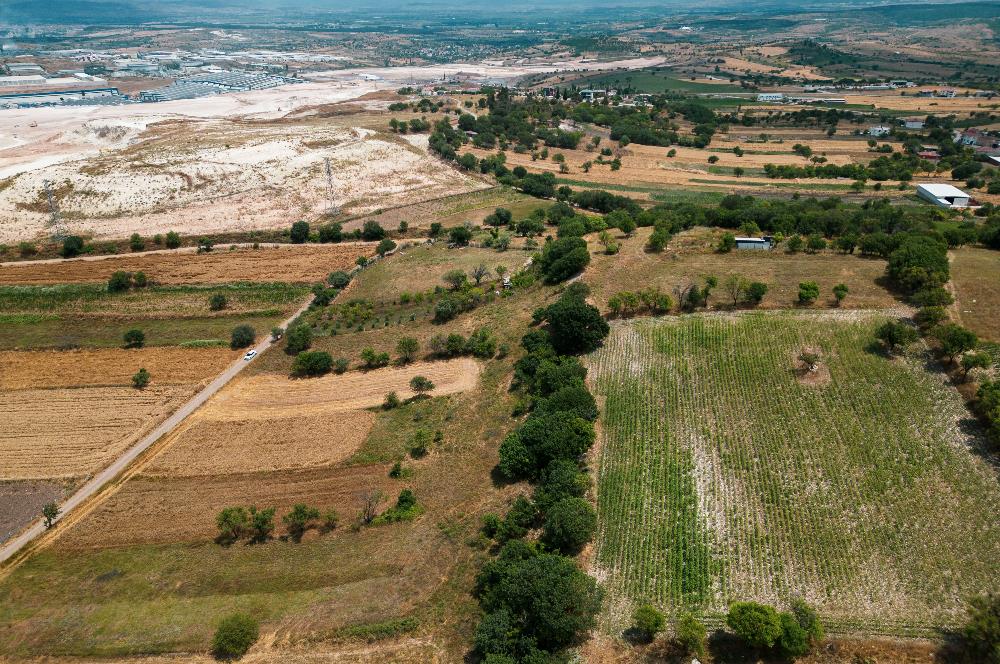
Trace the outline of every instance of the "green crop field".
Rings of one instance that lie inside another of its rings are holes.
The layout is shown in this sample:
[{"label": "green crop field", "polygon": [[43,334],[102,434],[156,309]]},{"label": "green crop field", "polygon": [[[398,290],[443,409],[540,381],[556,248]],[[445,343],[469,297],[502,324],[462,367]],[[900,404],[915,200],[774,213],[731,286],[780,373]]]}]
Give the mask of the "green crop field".
[{"label": "green crop field", "polygon": [[[873,330],[882,319],[878,313],[832,312],[821,314],[777,312],[694,316],[616,324],[604,347],[590,358],[590,380],[604,401],[598,484],[599,530],[592,570],[610,591],[606,627],[621,630],[636,602],[650,600],[671,612],[689,606],[715,622],[731,601],[752,599],[782,605],[798,595],[815,604],[832,632],[878,634],[932,634],[937,627],[960,622],[968,596],[1000,589],[996,565],[1000,549],[1000,494],[996,471],[979,453],[978,428],[955,389],[925,367],[923,354],[892,360],[872,348]],[[805,349],[821,353],[820,369],[804,380],[797,357]]]}]

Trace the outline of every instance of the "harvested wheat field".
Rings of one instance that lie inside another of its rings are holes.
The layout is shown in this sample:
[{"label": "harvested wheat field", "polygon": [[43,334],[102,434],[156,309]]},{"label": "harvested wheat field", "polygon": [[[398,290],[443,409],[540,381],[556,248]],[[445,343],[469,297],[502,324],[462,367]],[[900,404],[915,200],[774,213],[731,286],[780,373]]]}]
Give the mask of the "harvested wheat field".
[{"label": "harvested wheat field", "polygon": [[225,474],[290,470],[334,465],[350,457],[365,441],[376,419],[376,414],[365,410],[347,411],[332,417],[327,414],[269,419],[255,418],[244,421],[212,419],[210,408],[194,414],[165,450],[154,459],[144,471],[145,475],[186,476],[211,476]]},{"label": "harvested wheat field", "polygon": [[402,400],[414,395],[408,384],[414,376],[426,376],[436,386],[429,394],[437,396],[465,391],[475,387],[481,368],[480,363],[467,357],[445,361],[413,363],[402,367],[388,367],[365,372],[352,372],[309,379],[291,379],[284,375],[260,374],[238,381],[218,395],[204,407],[204,417],[220,421],[282,418],[341,413],[380,405],[388,392],[395,391]]},{"label": "harvested wheat field", "polygon": [[[383,465],[358,467],[309,469],[294,471],[216,475],[208,486],[204,477],[162,477],[142,475],[134,477],[62,537],[66,548],[96,548],[182,542],[196,540],[207,541],[219,534],[214,519],[221,509],[234,505],[276,506],[278,514],[286,513],[295,503],[305,502],[325,510],[332,508],[345,515],[355,515],[362,505],[364,492],[372,489],[391,490],[395,485]],[[145,514],[148,518],[134,519],[136,513]],[[156,528],[149,528],[150,522],[158,524]]]},{"label": "harvested wheat field", "polygon": [[324,245],[266,245],[256,250],[246,246],[231,250],[219,248],[212,252],[199,254],[189,250],[150,252],[139,255],[119,255],[59,260],[0,263],[0,285],[31,285],[105,282],[116,271],[143,272],[153,282],[168,285],[227,283],[247,281],[260,282],[319,282],[331,271],[348,269],[354,266],[359,256],[370,256],[374,254],[375,243],[345,243]]},{"label": "harvested wheat field", "polygon": [[5,415],[0,421],[0,479],[31,479],[80,477],[99,470],[156,425],[194,392],[190,387],[154,386],[141,390],[125,387],[31,390],[0,392],[0,411]]},{"label": "harvested wheat field", "polygon": [[240,354],[224,347],[204,348],[151,347],[139,349],[97,349],[58,351],[0,351],[0,391],[80,387],[130,386],[133,374],[141,367],[149,371],[157,385],[196,384],[210,379],[220,372]]}]

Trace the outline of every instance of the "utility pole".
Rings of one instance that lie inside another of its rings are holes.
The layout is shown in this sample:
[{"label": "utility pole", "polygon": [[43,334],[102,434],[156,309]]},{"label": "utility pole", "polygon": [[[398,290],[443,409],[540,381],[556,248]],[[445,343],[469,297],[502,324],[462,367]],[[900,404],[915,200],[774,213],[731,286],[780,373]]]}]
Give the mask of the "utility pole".
[{"label": "utility pole", "polygon": [[325,172],[327,183],[328,207],[327,214],[331,216],[335,216],[339,214],[340,211],[335,201],[331,163],[329,157],[324,157],[325,167]]},{"label": "utility pole", "polygon": [[52,229],[52,237],[56,242],[63,240],[67,234],[63,227],[59,207],[54,195],[52,182],[47,179],[43,181],[43,187],[45,191],[50,214],[50,225]]}]

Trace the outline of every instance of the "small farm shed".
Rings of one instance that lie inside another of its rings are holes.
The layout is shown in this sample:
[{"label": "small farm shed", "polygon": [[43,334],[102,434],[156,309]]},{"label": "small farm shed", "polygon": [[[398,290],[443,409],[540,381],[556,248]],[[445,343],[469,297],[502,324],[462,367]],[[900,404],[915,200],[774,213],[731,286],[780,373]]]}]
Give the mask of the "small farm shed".
[{"label": "small farm shed", "polygon": [[970,201],[970,195],[955,187],[948,184],[925,183],[917,185],[917,194],[921,197],[941,207],[948,208],[964,208],[969,207]]},{"label": "small farm shed", "polygon": [[736,237],[735,240],[737,249],[771,249],[773,245],[772,238],[768,237],[759,238],[751,237]]}]

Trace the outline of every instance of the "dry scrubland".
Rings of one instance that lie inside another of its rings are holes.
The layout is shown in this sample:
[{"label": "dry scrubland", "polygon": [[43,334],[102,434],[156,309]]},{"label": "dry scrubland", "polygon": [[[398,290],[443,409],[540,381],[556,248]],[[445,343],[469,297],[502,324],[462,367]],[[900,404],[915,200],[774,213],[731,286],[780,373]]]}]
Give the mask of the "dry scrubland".
[{"label": "dry scrubland", "polygon": [[443,167],[424,150],[392,135],[352,126],[350,114],[339,118],[261,121],[229,120],[176,120],[159,122],[141,130],[114,124],[85,124],[77,141],[107,142],[108,148],[99,155],[43,167],[12,176],[0,183],[0,242],[12,243],[44,233],[49,214],[41,182],[47,179],[55,183],[56,198],[70,231],[102,238],[157,233],[178,229],[191,234],[285,227],[297,218],[318,216],[329,203],[323,159],[331,159],[335,200],[348,213],[360,213],[485,187],[484,183]]},{"label": "dry scrubland", "polygon": [[329,272],[354,267],[357,257],[374,255],[374,243],[346,243],[333,245],[265,245],[257,249],[242,246],[232,251],[222,246],[211,252],[199,254],[186,250],[128,255],[89,257],[60,261],[13,262],[0,263],[0,285],[40,285],[78,283],[104,283],[116,271],[143,272],[153,281],[166,285],[211,284],[251,281],[262,282],[312,283],[322,280]]},{"label": "dry scrubland", "polygon": [[1000,342],[1000,253],[994,250],[966,247],[951,252],[951,282],[956,298],[954,309],[962,323],[983,338],[995,342]]},{"label": "dry scrubland", "polygon": [[722,231],[698,228],[678,234],[663,253],[649,253],[644,248],[652,228],[638,229],[634,237],[620,240],[620,253],[613,256],[604,255],[601,245],[591,241],[592,261],[585,271],[585,279],[592,287],[592,300],[606,312],[608,299],[618,291],[657,287],[675,298],[673,288],[686,281],[703,282],[704,276],[715,275],[721,285],[712,293],[712,307],[727,307],[733,304],[721,287],[728,275],[735,274],[766,283],[769,289],[760,308],[792,308],[797,301],[799,281],[817,281],[821,294],[815,306],[829,306],[835,303],[831,288],[838,283],[846,283],[850,292],[841,307],[848,308],[880,308],[900,306],[898,299],[884,287],[885,261],[825,251],[818,254],[790,254],[781,249],[772,251],[733,251],[724,255],[714,251]]},{"label": "dry scrubland", "polygon": [[[978,452],[981,441],[958,393],[939,374],[925,368],[923,355],[891,360],[869,347],[881,315],[855,312],[704,315],[616,324],[604,347],[590,358],[592,384],[604,400],[598,486],[599,532],[592,569],[610,591],[606,625],[620,630],[635,602],[650,599],[671,612],[686,606],[722,613],[730,601],[751,599],[782,604],[799,595],[816,605],[832,631],[934,635],[938,626],[960,622],[968,596],[998,589],[995,562],[1000,551],[1000,530],[994,517],[1000,505],[995,470]],[[796,357],[805,348],[818,349],[823,359],[819,379],[802,380]]]}]

